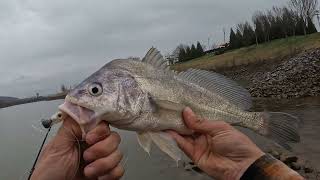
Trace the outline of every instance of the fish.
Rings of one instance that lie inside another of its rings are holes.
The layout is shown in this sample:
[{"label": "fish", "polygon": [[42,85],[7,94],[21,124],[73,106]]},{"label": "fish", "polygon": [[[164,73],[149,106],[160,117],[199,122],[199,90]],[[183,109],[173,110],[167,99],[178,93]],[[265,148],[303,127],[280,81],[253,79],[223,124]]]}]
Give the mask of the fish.
[{"label": "fish", "polygon": [[72,117],[80,126],[83,134],[94,128],[100,121],[105,121],[115,128],[137,132],[138,143],[146,152],[150,154],[152,143],[156,145],[164,152],[177,162],[181,159],[181,151],[171,136],[166,133],[167,130],[173,130],[183,135],[190,135],[194,132],[187,128],[182,117],[182,112],[185,107],[190,107],[199,117],[214,121],[215,120],[222,120],[234,126],[244,127],[273,140],[284,147],[290,146],[287,143],[295,143],[300,141],[298,129],[298,119],[292,115],[284,113],[260,112],[251,112],[252,100],[250,93],[244,88],[232,80],[218,73],[197,69],[189,69],[182,72],[178,72],[171,70],[161,54],[156,48],[151,48],[142,60],[132,59],[116,59],[109,62],[78,85],[68,93],[63,104],[58,107],[60,111]]}]

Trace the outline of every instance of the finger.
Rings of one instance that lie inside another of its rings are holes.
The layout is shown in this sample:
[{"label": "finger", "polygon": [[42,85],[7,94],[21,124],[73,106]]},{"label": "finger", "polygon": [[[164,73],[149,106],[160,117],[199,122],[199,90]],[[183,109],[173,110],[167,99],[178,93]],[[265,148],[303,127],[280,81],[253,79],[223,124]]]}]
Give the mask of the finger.
[{"label": "finger", "polygon": [[83,156],[85,161],[90,162],[91,162],[100,158],[101,158],[105,157],[109,155],[117,149],[119,145],[121,140],[119,135],[115,132],[111,132],[111,133],[108,137],[101,141],[93,145],[84,152]]},{"label": "finger", "polygon": [[125,171],[123,167],[119,164],[107,174],[103,176],[101,176],[97,179],[100,180],[115,180],[119,179],[124,175]]},{"label": "finger", "polygon": [[94,144],[104,139],[109,135],[110,135],[110,129],[108,125],[105,121],[102,121],[92,130],[87,133],[86,138],[86,142],[90,145]]},{"label": "finger", "polygon": [[184,120],[188,128],[189,128],[197,132],[202,133],[209,134],[213,136],[222,131],[223,131],[231,129],[233,128],[228,124],[222,121],[210,121],[205,119],[201,119],[197,117],[196,116],[192,110],[188,107],[184,109],[183,114]]},{"label": "finger", "polygon": [[179,147],[185,154],[191,158],[193,153],[194,149],[193,143],[190,142],[191,139],[188,139],[188,140],[177,133],[173,131],[168,131],[169,134],[174,138],[177,143]]},{"label": "finger", "polygon": [[85,166],[84,172],[85,176],[89,178],[96,178],[102,176],[106,174],[111,170],[117,166],[120,162],[123,156],[121,152],[118,150],[117,150],[107,157],[99,159],[93,162],[86,167]]}]

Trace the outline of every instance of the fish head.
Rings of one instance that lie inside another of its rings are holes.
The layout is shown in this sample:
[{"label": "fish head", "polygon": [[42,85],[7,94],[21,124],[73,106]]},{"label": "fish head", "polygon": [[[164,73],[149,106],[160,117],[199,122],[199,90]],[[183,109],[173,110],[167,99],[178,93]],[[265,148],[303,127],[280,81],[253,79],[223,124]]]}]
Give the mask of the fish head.
[{"label": "fish head", "polygon": [[84,129],[82,130],[86,132],[95,127],[100,121],[104,120],[112,125],[121,124],[128,124],[140,113],[145,102],[147,96],[141,89],[138,83],[132,75],[132,73],[125,69],[106,66],[104,67],[89,77],[69,92],[65,99],[65,103],[59,107],[60,110],[66,113],[79,123],[78,124]]}]

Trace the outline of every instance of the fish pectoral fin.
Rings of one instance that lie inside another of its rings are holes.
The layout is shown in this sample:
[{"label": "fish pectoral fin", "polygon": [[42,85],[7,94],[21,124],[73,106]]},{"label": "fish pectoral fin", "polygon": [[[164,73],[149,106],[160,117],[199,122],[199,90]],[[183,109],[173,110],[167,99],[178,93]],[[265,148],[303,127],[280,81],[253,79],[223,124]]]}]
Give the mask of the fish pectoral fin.
[{"label": "fish pectoral fin", "polygon": [[181,104],[166,100],[154,99],[153,99],[157,106],[163,109],[171,110],[176,111],[183,111],[183,110],[186,106]]},{"label": "fish pectoral fin", "polygon": [[170,156],[177,164],[178,166],[178,163],[181,159],[182,153],[174,139],[168,134],[164,132],[151,132],[149,133],[152,140],[160,149],[161,150]]},{"label": "fish pectoral fin", "polygon": [[144,150],[145,151],[150,155],[151,148],[152,142],[152,140],[150,134],[148,132],[145,132],[141,133],[137,133],[138,142],[139,144]]},{"label": "fish pectoral fin", "polygon": [[240,121],[230,123],[230,125],[235,126],[241,126],[242,122],[243,121],[238,120]]}]

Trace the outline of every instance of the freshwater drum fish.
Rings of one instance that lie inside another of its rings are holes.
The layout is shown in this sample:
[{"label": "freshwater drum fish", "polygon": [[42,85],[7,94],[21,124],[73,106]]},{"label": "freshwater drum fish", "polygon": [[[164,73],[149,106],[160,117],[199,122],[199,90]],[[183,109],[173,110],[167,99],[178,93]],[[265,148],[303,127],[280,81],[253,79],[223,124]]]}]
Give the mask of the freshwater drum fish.
[{"label": "freshwater drum fish", "polygon": [[223,120],[231,125],[244,127],[250,129],[259,134],[272,139],[279,144],[286,147],[288,142],[299,142],[298,125],[298,120],[289,114],[281,113],[253,112],[248,111],[252,105],[251,97],[247,90],[243,88],[233,81],[220,74],[203,70],[191,69],[178,73],[170,70],[169,67],[163,57],[157,49],[151,48],[142,60],[124,59],[117,59],[108,63],[77,86],[66,96],[64,105],[58,106],[60,110],[73,118],[80,126],[84,134],[94,127],[101,121],[106,121],[114,127],[121,129],[137,132],[138,141],[141,146],[146,152],[150,153],[152,143],[156,144],[158,147],[176,161],[181,160],[181,152],[174,141],[164,130],[174,130],[183,135],[189,135],[193,133],[185,125],[181,115],[184,108],[188,106],[199,116],[211,120]]}]

